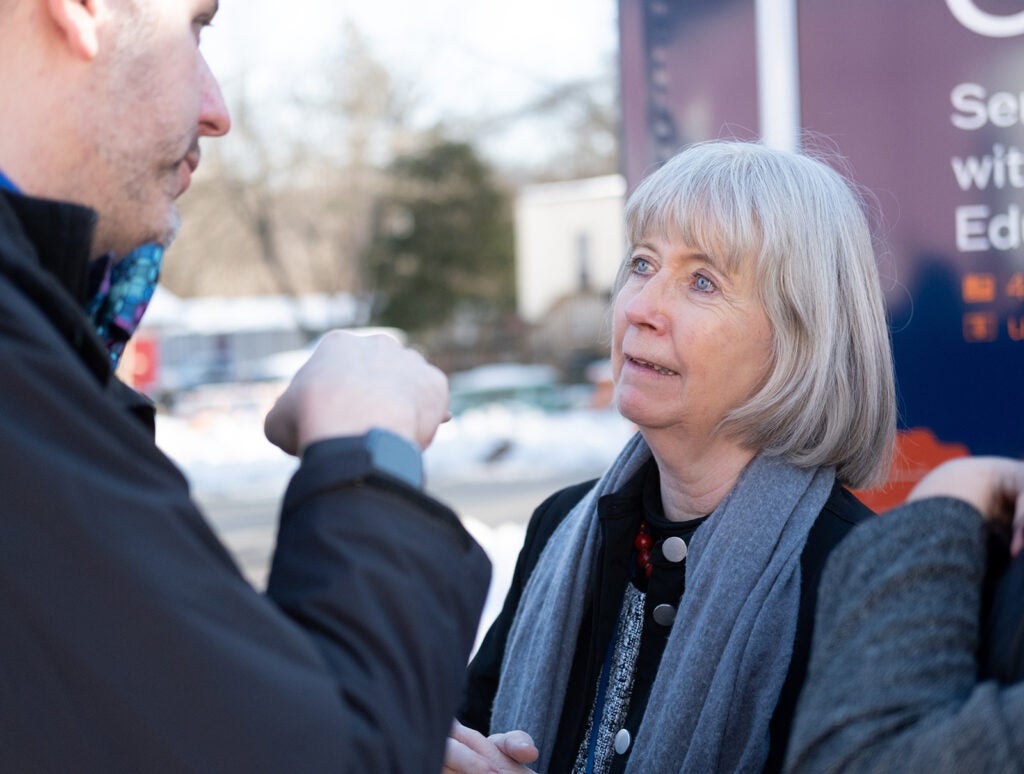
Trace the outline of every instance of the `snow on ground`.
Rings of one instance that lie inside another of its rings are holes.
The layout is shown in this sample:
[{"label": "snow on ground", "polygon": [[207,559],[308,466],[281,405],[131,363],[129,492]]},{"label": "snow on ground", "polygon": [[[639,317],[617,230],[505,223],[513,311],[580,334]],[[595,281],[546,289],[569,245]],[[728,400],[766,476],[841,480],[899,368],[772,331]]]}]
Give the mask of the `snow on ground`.
[{"label": "snow on ground", "polygon": [[[482,624],[482,631],[499,610],[513,570],[530,512],[556,486],[597,475],[614,458],[634,429],[613,410],[576,409],[549,413],[523,404],[493,404],[469,410],[442,426],[423,459],[429,486],[455,507],[467,528],[490,556],[495,570]],[[208,515],[254,585],[262,586],[266,577],[266,562],[273,545],[278,504],[297,462],[265,440],[262,430],[263,417],[279,387],[224,385],[209,388],[179,404],[173,415],[160,414],[157,424],[157,444],[179,465],[191,483],[195,497],[205,504]],[[526,502],[502,510],[500,499],[510,499],[514,493]],[[472,489],[472,500],[460,500],[458,492]]]},{"label": "snow on ground", "polygon": [[435,440],[424,456],[426,473],[431,482],[487,480],[518,481],[548,479],[578,472],[585,473],[605,467],[615,456],[633,432],[632,425],[612,410],[579,409],[550,413],[520,404],[493,404],[468,411],[440,427]]},{"label": "snow on ground", "polygon": [[[442,426],[424,457],[425,472],[432,485],[460,482],[544,480],[601,469],[610,462],[633,432],[633,426],[612,410],[577,409],[550,413],[522,404],[493,404],[469,410]],[[297,462],[269,443],[263,435],[263,418],[274,393],[238,399],[226,388],[204,400],[180,407],[175,415],[160,414],[157,423],[157,443],[184,470],[198,496],[215,495],[242,499],[280,495]]]}]

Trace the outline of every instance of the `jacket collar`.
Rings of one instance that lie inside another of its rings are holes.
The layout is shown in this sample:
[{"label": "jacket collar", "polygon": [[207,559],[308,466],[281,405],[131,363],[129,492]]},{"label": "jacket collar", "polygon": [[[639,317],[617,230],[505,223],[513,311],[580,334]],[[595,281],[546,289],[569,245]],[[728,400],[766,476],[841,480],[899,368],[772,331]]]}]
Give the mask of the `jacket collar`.
[{"label": "jacket collar", "polygon": [[2,196],[10,212],[0,214],[6,227],[13,225],[5,215],[12,214],[19,229],[27,240],[31,249],[36,255],[39,266],[52,275],[58,282],[80,305],[86,301],[91,246],[98,215],[92,210],[76,204],[35,198],[3,190]]},{"label": "jacket collar", "polygon": [[109,381],[111,371],[107,353],[84,312],[88,289],[88,267],[90,262],[92,239],[98,216],[93,210],[74,204],[34,198],[3,190],[0,194],[0,272],[21,289],[50,320],[104,385]]},{"label": "jacket collar", "polygon": [[656,461],[651,457],[642,464],[634,473],[627,482],[614,492],[604,495],[598,500],[598,515],[601,520],[605,520],[621,518],[633,519],[641,512],[645,483],[652,470],[657,474]]}]

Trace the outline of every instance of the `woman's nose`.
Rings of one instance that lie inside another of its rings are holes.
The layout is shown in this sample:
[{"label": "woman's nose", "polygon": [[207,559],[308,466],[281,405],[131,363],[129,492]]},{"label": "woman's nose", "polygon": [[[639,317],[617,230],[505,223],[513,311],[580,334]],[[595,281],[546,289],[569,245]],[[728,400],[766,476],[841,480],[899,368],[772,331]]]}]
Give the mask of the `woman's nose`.
[{"label": "woman's nose", "polygon": [[648,280],[629,298],[625,300],[624,310],[626,319],[632,326],[645,327],[660,331],[667,327],[668,317],[665,307],[666,298],[658,278],[654,277]]}]

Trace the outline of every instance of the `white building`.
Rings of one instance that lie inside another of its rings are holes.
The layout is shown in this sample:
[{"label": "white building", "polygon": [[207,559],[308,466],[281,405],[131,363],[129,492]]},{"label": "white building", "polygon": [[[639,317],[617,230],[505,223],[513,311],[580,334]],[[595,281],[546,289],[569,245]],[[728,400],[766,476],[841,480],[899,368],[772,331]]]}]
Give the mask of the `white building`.
[{"label": "white building", "polygon": [[557,302],[578,293],[606,294],[610,292],[626,250],[623,219],[625,181],[619,174],[586,179],[525,186],[517,196],[515,226],[518,312],[529,323],[540,323]]}]

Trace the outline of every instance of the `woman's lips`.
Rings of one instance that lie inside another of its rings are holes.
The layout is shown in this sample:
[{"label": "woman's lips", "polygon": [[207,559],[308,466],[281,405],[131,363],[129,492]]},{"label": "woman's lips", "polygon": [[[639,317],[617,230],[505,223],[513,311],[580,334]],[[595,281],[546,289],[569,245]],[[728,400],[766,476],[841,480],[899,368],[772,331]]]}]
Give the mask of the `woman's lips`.
[{"label": "woman's lips", "polygon": [[626,359],[629,363],[665,376],[678,376],[679,373],[653,362],[626,355]]}]

